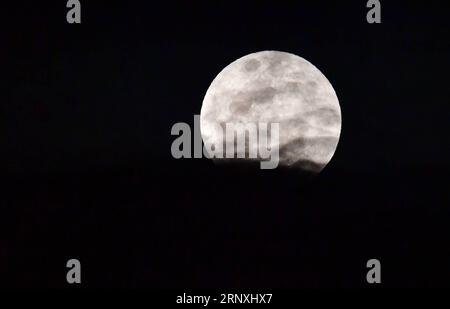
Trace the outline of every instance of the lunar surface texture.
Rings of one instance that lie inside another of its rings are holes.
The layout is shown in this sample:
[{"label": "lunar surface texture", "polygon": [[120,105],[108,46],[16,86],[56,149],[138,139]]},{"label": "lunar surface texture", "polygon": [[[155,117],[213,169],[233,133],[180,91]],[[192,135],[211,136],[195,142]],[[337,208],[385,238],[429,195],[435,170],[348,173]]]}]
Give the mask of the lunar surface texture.
[{"label": "lunar surface texture", "polygon": [[[212,145],[221,141],[222,137],[217,131],[217,125],[222,126],[227,123],[279,123],[279,167],[286,167],[314,173],[320,172],[330,161],[336,149],[339,140],[341,128],[341,113],[338,98],[332,86],[325,76],[312,64],[303,58],[290,53],[275,51],[263,51],[247,55],[233,62],[223,69],[213,81],[206,93],[201,110],[200,121],[201,134],[205,145]],[[252,148],[256,145],[247,145]],[[258,142],[246,140],[251,143]]]}]

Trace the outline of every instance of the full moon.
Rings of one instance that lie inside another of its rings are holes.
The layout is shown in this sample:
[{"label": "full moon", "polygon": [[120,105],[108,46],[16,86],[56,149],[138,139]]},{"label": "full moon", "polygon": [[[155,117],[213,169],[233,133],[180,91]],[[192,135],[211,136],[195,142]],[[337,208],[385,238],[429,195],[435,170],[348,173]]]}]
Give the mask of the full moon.
[{"label": "full moon", "polygon": [[201,110],[200,121],[201,136],[206,146],[219,143],[221,138],[213,128],[226,123],[279,123],[279,166],[302,170],[307,172],[318,173],[329,163],[336,149],[339,140],[341,128],[341,113],[338,98],[330,82],[313,64],[298,56],[290,53],[275,51],[263,51],[247,55],[233,62],[223,69],[213,81],[206,93]]}]

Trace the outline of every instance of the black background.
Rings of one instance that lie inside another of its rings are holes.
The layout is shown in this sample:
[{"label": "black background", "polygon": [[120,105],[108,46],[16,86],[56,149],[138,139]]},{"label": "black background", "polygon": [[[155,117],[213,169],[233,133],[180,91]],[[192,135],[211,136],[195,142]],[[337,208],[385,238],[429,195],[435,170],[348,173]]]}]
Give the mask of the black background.
[{"label": "black background", "polygon": [[[382,287],[450,286],[450,214],[448,189],[449,51],[449,24],[444,2],[428,2],[420,6],[410,1],[382,1],[382,24],[370,25],[366,22],[366,1],[328,3],[324,1],[268,2],[213,2],[178,1],[169,4],[125,1],[82,1],[82,25],[67,25],[65,1],[51,4],[38,1],[5,5],[2,14],[0,128],[1,177],[0,214],[0,287],[67,287],[65,262],[74,257],[81,261],[83,287],[176,287],[180,288],[237,287],[366,287],[366,261],[374,257],[382,262]],[[340,143],[331,162],[318,178],[306,183],[297,175],[281,171],[267,171],[216,166],[207,159],[176,160],[171,157],[171,126],[177,122],[193,123],[193,114],[199,114],[203,97],[213,78],[229,63],[249,53],[264,50],[279,50],[294,53],[314,63],[332,83],[340,100],[343,121]]]}]

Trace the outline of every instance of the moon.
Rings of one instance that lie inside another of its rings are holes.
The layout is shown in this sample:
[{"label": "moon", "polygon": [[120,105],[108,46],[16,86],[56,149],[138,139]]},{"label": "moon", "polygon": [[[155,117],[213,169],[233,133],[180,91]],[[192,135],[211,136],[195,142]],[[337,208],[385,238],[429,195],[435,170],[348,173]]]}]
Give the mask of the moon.
[{"label": "moon", "polygon": [[220,142],[222,137],[213,128],[225,123],[279,123],[279,166],[315,173],[319,173],[330,161],[337,147],[341,130],[341,112],[337,95],[328,79],[312,64],[299,56],[290,53],[277,51],[262,51],[247,55],[234,61],[222,70],[213,81],[207,91],[203,101],[200,117],[200,127],[202,138],[205,144],[210,146]]}]

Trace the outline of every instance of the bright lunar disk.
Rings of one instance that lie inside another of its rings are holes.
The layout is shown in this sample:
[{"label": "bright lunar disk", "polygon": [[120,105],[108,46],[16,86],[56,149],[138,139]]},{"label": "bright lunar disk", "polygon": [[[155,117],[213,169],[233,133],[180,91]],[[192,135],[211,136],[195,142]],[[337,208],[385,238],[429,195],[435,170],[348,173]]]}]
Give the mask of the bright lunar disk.
[{"label": "bright lunar disk", "polygon": [[218,143],[222,137],[213,129],[226,123],[279,123],[279,166],[291,167],[314,173],[319,172],[326,166],[331,159],[336,149],[339,139],[341,127],[341,113],[338,98],[332,86],[325,76],[311,63],[300,57],[290,53],[275,51],[263,51],[247,55],[235,61],[226,67],[219,73],[210,86],[204,98],[200,118],[201,135],[206,146]]}]

